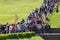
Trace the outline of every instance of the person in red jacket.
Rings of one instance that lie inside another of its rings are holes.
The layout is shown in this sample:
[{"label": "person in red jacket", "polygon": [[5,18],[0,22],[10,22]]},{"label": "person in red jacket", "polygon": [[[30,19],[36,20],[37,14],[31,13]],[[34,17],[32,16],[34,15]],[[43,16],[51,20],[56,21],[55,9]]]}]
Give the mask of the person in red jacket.
[{"label": "person in red jacket", "polygon": [[16,30],[15,24],[12,24],[12,32],[15,32]]}]

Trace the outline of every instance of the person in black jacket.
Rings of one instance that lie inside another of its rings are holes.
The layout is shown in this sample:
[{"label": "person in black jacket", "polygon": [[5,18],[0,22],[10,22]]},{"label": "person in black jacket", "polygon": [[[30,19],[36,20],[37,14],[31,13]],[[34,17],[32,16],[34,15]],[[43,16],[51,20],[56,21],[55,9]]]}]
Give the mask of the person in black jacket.
[{"label": "person in black jacket", "polygon": [[5,31],[6,25],[2,25],[1,27],[2,33],[7,33]]},{"label": "person in black jacket", "polygon": [[50,33],[50,30],[51,28],[49,24],[46,24],[45,27],[45,33]]},{"label": "person in black jacket", "polygon": [[56,11],[58,14],[59,10],[58,6],[57,5]]},{"label": "person in black jacket", "polygon": [[33,27],[33,31],[37,33],[38,34],[42,33],[41,32],[41,31],[35,24]]},{"label": "person in black jacket", "polygon": [[25,21],[23,18],[22,21],[20,22],[22,25]]}]

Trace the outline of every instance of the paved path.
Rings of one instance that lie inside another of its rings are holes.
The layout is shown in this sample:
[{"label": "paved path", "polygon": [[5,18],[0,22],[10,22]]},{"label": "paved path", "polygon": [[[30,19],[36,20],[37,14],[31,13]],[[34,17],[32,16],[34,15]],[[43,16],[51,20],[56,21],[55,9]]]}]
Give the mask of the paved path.
[{"label": "paved path", "polygon": [[60,40],[60,33],[43,33],[45,34],[40,34],[41,37],[45,40]]},{"label": "paved path", "polygon": [[42,35],[60,35],[60,33],[42,33],[44,34],[39,34]]}]

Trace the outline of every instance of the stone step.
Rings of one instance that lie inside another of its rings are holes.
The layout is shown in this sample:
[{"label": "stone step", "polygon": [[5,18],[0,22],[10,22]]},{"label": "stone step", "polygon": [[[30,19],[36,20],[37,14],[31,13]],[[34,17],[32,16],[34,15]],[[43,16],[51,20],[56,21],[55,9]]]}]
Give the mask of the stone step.
[{"label": "stone step", "polygon": [[43,33],[45,34],[40,34],[41,37],[46,40],[60,40],[60,33]]}]

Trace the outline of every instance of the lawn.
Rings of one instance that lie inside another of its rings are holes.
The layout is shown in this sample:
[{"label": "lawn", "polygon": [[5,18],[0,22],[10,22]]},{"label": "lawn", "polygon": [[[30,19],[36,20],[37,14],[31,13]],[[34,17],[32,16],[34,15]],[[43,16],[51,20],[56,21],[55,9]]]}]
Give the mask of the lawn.
[{"label": "lawn", "polygon": [[[4,24],[8,22],[10,25],[10,23],[14,23],[15,21],[14,22],[15,15],[18,15],[18,19],[19,17],[18,21],[21,21],[23,17],[26,21],[28,15],[30,15],[28,14],[32,12],[32,9],[33,11],[36,7],[39,8],[40,8],[41,4],[42,6],[43,0],[0,0],[0,24]],[[60,12],[59,13],[53,12],[53,15],[49,15],[50,22],[48,22],[51,26],[53,28],[60,28]],[[60,7],[59,6],[59,11],[60,11]]]},{"label": "lawn", "polygon": [[14,19],[15,15],[18,15],[18,19],[19,17],[18,21],[22,21],[21,20],[23,17],[26,21],[26,19],[30,12],[32,12],[32,9],[33,11],[36,7],[39,8],[40,8],[40,6],[43,2],[43,0],[0,0],[0,24],[5,24],[6,22],[10,23],[14,23]]},{"label": "lawn", "polygon": [[48,22],[51,26],[53,28],[60,28],[60,4],[59,7],[59,12],[57,14],[55,10],[53,13],[53,15],[49,15],[49,17],[50,21]]},{"label": "lawn", "polygon": [[[16,16],[17,14],[19,19],[17,20],[20,21],[22,20],[23,17],[26,21],[28,14],[29,16],[30,11],[31,13],[33,9],[34,10],[37,6],[37,8],[41,8],[40,7],[43,2],[43,0],[0,0],[0,24],[5,24],[6,22],[10,23],[14,23],[15,14]],[[60,12],[59,13],[53,12],[53,15],[49,15],[50,22],[48,22],[51,26],[53,28],[60,28]],[[59,11],[60,11],[60,7],[59,6]]]}]

